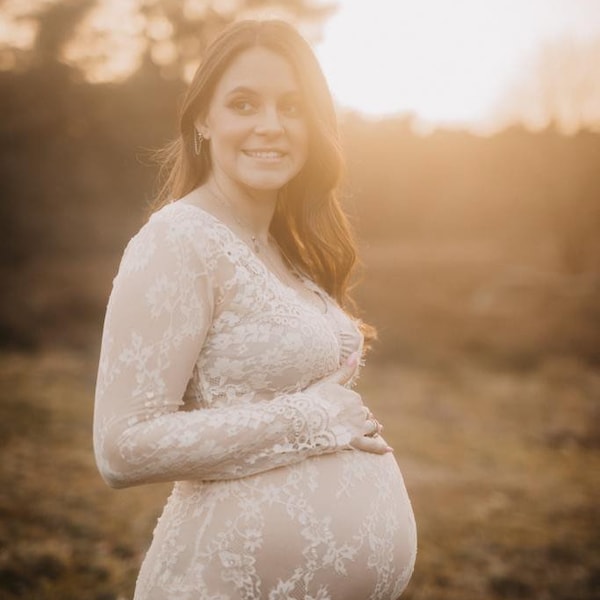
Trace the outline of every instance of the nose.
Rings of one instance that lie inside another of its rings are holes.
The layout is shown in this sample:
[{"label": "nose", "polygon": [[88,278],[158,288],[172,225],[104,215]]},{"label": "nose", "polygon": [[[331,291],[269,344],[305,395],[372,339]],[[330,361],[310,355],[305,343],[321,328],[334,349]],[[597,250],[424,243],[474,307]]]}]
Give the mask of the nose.
[{"label": "nose", "polygon": [[265,135],[277,135],[283,132],[283,125],[277,107],[273,106],[266,106],[260,113],[255,129],[258,134]]}]

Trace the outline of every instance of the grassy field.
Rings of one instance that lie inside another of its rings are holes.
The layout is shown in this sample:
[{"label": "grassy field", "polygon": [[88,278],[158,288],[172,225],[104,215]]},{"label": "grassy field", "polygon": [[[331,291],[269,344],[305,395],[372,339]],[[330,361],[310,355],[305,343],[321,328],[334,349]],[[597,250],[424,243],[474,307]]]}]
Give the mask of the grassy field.
[{"label": "grassy field", "polygon": [[[464,240],[454,243],[372,244],[363,249],[367,268],[358,298],[382,336],[359,383],[366,402],[384,424],[386,437],[395,450],[413,502],[419,530],[419,553],[414,577],[404,597],[409,600],[590,600],[600,598],[600,469],[599,274],[562,272],[551,246],[538,244],[517,248]],[[91,449],[91,428],[97,349],[85,350],[99,334],[99,323],[118,257],[119,256],[40,258],[22,270],[10,291],[11,327],[23,350],[0,353],[0,600],[125,600],[131,598],[135,577],[169,487],[161,485],[116,491],[107,488],[97,473]],[[25,352],[29,336],[47,350]]]},{"label": "grassy field", "polygon": [[[597,500],[600,496],[599,373],[574,360],[554,358],[531,369],[494,369],[463,360],[439,368],[417,362],[369,364],[359,384],[363,395],[382,423],[403,471],[417,517],[420,547],[415,573],[404,598],[411,600],[530,599],[543,600],[590,600],[600,598],[600,551]],[[9,353],[0,354],[0,595],[1,599],[60,600],[114,600],[131,598],[135,575],[169,486],[152,486],[116,491],[107,488],[96,472],[91,449],[92,401],[96,353],[48,351],[35,354]]]}]

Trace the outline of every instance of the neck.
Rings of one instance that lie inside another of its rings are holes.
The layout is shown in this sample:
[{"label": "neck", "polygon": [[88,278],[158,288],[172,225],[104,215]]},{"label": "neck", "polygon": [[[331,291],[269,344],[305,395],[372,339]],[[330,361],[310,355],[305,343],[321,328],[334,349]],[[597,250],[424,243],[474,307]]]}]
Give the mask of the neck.
[{"label": "neck", "polygon": [[229,210],[233,218],[237,221],[239,225],[247,229],[248,233],[263,243],[268,244],[269,230],[277,202],[277,191],[269,190],[262,192],[249,191],[220,180],[217,176],[212,175],[206,183],[206,187],[216,200]]}]

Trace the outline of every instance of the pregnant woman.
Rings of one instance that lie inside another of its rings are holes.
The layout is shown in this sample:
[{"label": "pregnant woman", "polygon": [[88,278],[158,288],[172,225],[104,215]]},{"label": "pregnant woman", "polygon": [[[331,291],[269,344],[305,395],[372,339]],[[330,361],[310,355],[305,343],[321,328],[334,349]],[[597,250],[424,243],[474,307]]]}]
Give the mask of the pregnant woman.
[{"label": "pregnant woman", "polygon": [[348,313],[347,282],[356,258],[347,223],[335,196],[341,168],[335,112],[327,85],[310,47],[291,26],[279,21],[243,21],[226,30],[208,49],[183,102],[178,140],[165,151],[169,175],[163,192],[164,202],[126,247],[107,309],[97,383],[94,435],[96,457],[102,475],[113,488],[168,481],[175,485],[156,527],[136,584],[135,600],[397,600],[407,584],[415,561],[416,537],[413,514],[400,471],[373,415],[350,385],[362,356],[364,326]]}]

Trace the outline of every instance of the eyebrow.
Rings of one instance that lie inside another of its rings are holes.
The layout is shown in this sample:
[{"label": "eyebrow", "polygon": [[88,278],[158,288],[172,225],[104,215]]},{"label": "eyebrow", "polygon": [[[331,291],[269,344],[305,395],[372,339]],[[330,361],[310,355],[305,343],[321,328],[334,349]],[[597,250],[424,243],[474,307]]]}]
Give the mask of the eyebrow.
[{"label": "eyebrow", "polygon": [[[243,86],[238,86],[227,93],[227,96],[231,96],[234,95],[239,94],[256,95],[254,96],[261,95],[257,91],[249,87]],[[284,96],[293,95],[302,95],[299,89],[294,88],[284,92],[282,95]]]}]

